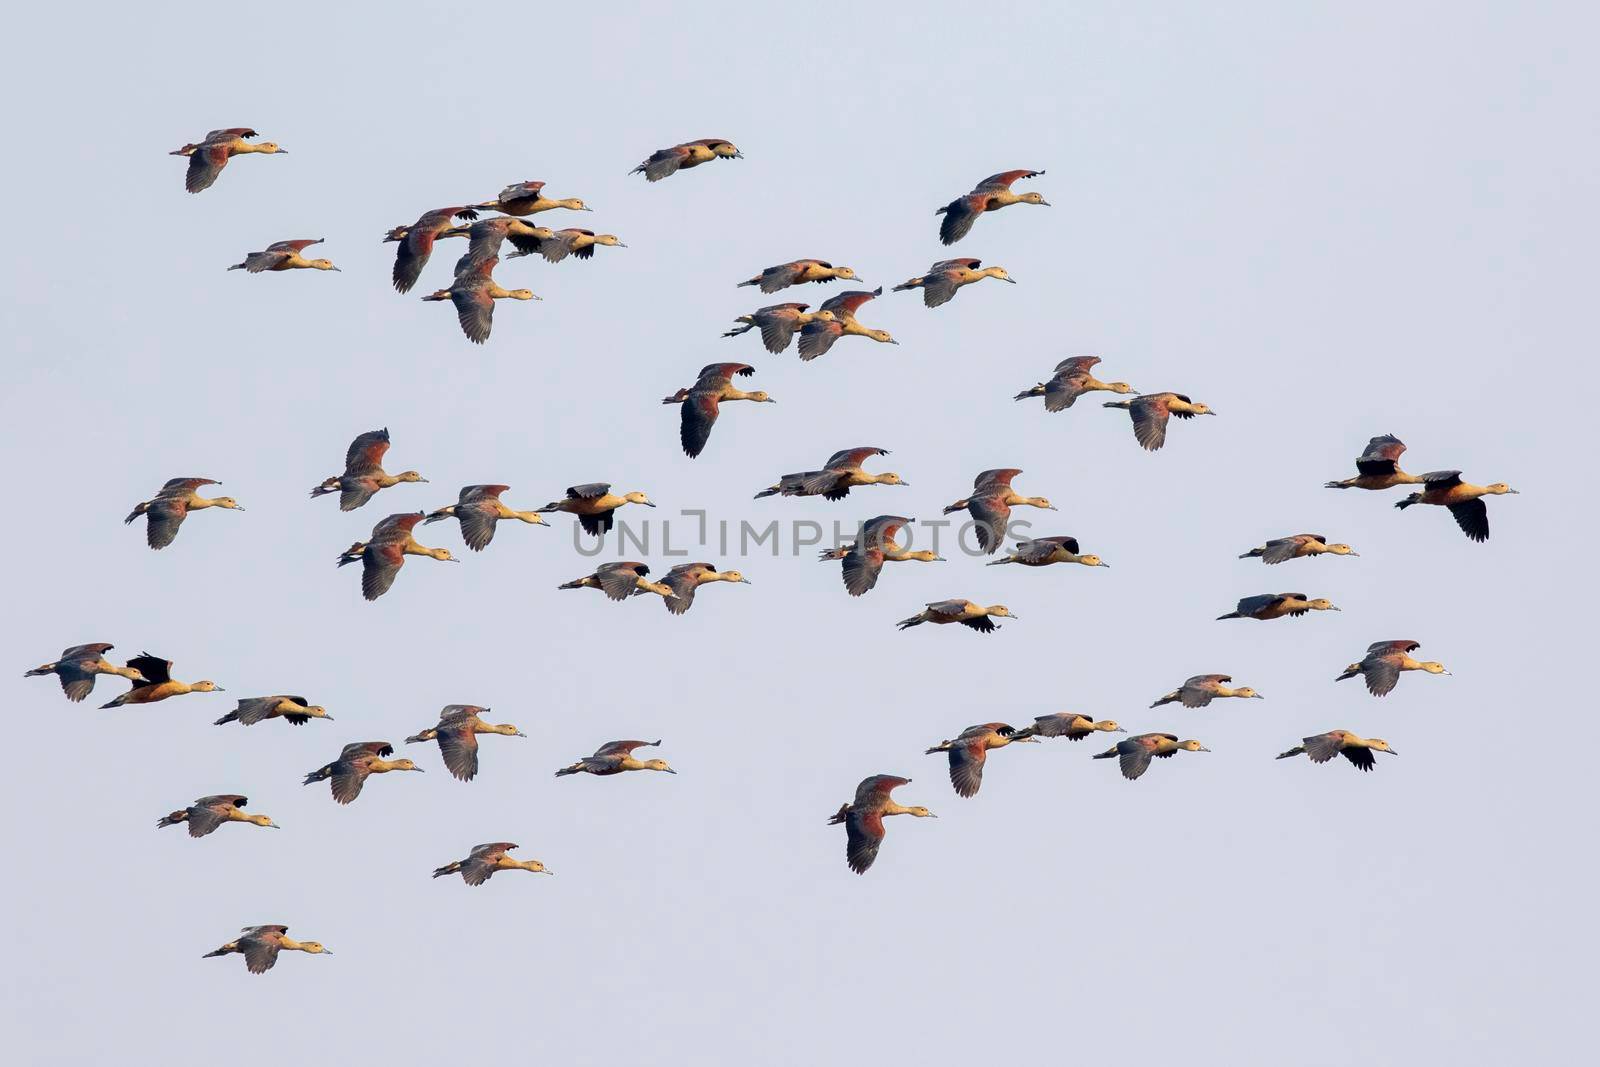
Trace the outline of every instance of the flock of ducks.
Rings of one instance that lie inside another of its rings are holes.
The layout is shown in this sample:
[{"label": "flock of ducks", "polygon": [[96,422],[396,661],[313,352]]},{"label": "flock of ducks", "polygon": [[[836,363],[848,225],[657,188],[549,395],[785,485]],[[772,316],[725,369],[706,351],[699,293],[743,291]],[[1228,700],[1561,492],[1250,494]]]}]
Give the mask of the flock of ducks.
[{"label": "flock of ducks", "polygon": [[[550,262],[592,258],[599,247],[626,247],[614,235],[533,225],[524,219],[549,210],[590,211],[581,199],[547,197],[540,180],[509,184],[492,200],[430,210],[384,237],[398,246],[391,282],[398,293],[416,287],[440,238],[468,238],[451,284],[422,298],[453,303],[465,336],[480,344],[490,337],[495,300],[536,300],[530,289],[505,290],[493,278],[505,242],[514,247],[507,259],[537,255]],[[616,492],[611,482],[576,483],[543,507],[518,509],[504,502],[507,484],[466,484],[451,505],[388,515],[337,557],[338,566],[361,564],[363,597],[371,602],[389,593],[409,556],[460,563],[449,549],[418,543],[417,527],[454,519],[469,551],[485,552],[503,520],[545,527],[547,515],[570,514],[585,534],[603,539],[623,506],[656,507],[643,491]],[[1065,533],[1019,540],[1003,555],[1013,508],[1057,509],[1047,498],[1017,491],[1019,468],[979,472],[968,495],[945,507],[945,514],[965,513],[981,554],[1001,556],[988,565],[1109,567]],[[1371,439],[1352,478],[1327,482],[1328,488],[1378,490],[1416,485],[1395,507],[1445,506],[1466,536],[1481,543],[1490,535],[1485,497],[1517,492],[1505,484],[1473,485],[1452,470],[1413,476],[1398,467],[1406,445],[1390,434]],[[1103,406],[1128,411],[1137,443],[1149,452],[1164,448],[1169,422],[1217,412],[1178,392],[1140,393],[1127,383],[1096,378],[1097,356],[1076,356],[1059,362],[1048,379],[1016,394],[1015,400],[1042,398],[1047,413],[1067,412],[1085,392],[1128,395]],[[101,707],[108,709],[224,690],[214,682],[174,679],[171,661],[147,652],[115,665],[108,642],[72,646],[26,675],[57,677],[68,701],[85,701],[102,675],[125,679],[131,687]],[[896,344],[890,334],[857,321],[863,306],[883,293],[881,288],[840,292],[814,312],[803,302],[772,304],[740,317],[725,338],[757,331],[768,352],[783,353],[797,340],[800,360],[815,360],[845,336]],[[979,794],[989,753],[1018,744],[1128,732],[1116,722],[1060,711],[1018,728],[1003,722],[978,723],[925,750],[947,758],[951,786],[961,799]],[[558,586],[562,589],[595,589],[616,603],[655,595],[674,616],[690,610],[701,585],[750,582],[742,573],[705,562],[683,563],[656,579],[646,562],[618,560]],[[704,366],[692,384],[661,400],[680,409],[679,445],[691,460],[704,453],[725,402],[774,403],[766,391],[744,391],[734,383],[757,374],[750,364],[725,361]],[[910,550],[895,540],[914,518],[885,514],[863,521],[854,541],[820,552],[820,561],[840,562],[845,593],[858,598],[876,589],[886,563],[946,561],[932,550]],[[935,817],[927,807],[901,805],[892,796],[910,778],[876,773],[828,821],[846,827],[846,864],[859,875],[875,864],[890,816]],[[754,496],[845,500],[854,488],[909,485],[897,472],[866,470],[887,448],[864,446],[838,450],[816,469],[784,474]],[[389,430],[358,434],[346,451],[343,470],[314,486],[311,498],[337,494],[341,512],[364,508],[380,491],[428,480],[415,470],[388,474]],[[469,783],[480,774],[480,736],[525,737],[514,724],[489,722],[486,707],[454,703],[443,708],[436,723],[405,738],[408,745],[435,744],[450,776]],[[191,511],[244,510],[233,497],[200,495],[216,479],[177,476],[127,514],[126,523],[144,517],[149,548],[171,547]],[[346,743],[334,759],[303,775],[305,785],[327,782],[335,803],[354,803],[372,776],[424,770],[385,740]],[[938,210],[938,239],[947,246],[967,237],[981,216],[1017,204],[1049,206],[1040,193],[1012,188],[1045,172],[1014,169],[994,175]],[[284,153],[242,127],[214,131],[172,153],[188,159],[185,187],[191,194],[209,190],[235,155]],[[1373,697],[1388,697],[1404,672],[1449,674],[1438,662],[1416,660],[1414,640],[1377,640],[1336,679],[1362,678]],[[278,829],[243,793],[204,796],[158,819],[158,827],[184,826],[198,840],[231,823]],[[1016,284],[1004,268],[961,257],[941,260],[894,291],[920,290],[929,309],[948,304],[961,289],[989,277]],[[1124,779],[1139,780],[1157,760],[1210,750],[1198,740],[1152,731],[1122,738],[1093,759],[1115,759]],[[1007,607],[957,597],[933,601],[897,624],[898,630],[955,624],[988,635],[1018,616]],[[638,756],[661,741],[615,740],[555,771],[557,777],[675,771],[664,759]],[[292,940],[283,925],[257,925],[206,956],[243,955],[250,973],[264,973],[284,950],[327,955],[320,942]],[[279,719],[295,727],[334,717],[303,695],[243,698],[215,724],[252,726]],[[1339,729],[1307,737],[1277,758],[1305,755],[1318,764],[1342,755],[1361,772],[1375,768],[1375,753],[1394,753],[1388,742]],[[653,183],[717,159],[744,158],[730,141],[711,137],[657,150],[633,170]],[[435,878],[459,873],[467,886],[481,886],[502,869],[551,873],[539,860],[513,860],[514,842],[487,842],[432,872]],[[771,294],[794,286],[859,280],[854,267],[801,258],[767,268],[739,283]],[[1222,618],[1272,621],[1339,609],[1327,599],[1296,592],[1245,596]],[[1350,546],[1316,533],[1272,539],[1239,555],[1272,566],[1323,555],[1360,556]],[[1221,673],[1193,676],[1149,705],[1201,709],[1220,699],[1264,699]],[[329,261],[304,256],[321,238],[278,241],[229,268],[251,273],[338,269]]]}]

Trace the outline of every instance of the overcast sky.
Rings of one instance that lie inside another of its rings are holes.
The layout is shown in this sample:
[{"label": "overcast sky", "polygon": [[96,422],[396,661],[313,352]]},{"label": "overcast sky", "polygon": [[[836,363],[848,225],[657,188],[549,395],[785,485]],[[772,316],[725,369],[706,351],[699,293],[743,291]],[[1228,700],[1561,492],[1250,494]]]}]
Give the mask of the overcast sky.
[{"label": "overcast sky", "polygon": [[[4,436],[11,481],[5,812],[8,1045],[30,1062],[404,1062],[482,1055],[728,1065],[1072,1059],[1139,1063],[1556,1062],[1577,1045],[1594,956],[1586,626],[1588,504],[1570,504],[1594,363],[1596,17],[1577,5],[1230,5],[1203,13],[1107,4],[985,8],[928,2],[909,16],[868,4],[649,10],[278,4],[266,8],[37,5],[13,17],[7,93]],[[1073,534],[1111,570],[898,564],[860,601],[785,532],[779,556],[691,549],[754,583],[705,588],[688,616],[554,587],[591,569],[563,516],[549,529],[506,525],[482,555],[464,551],[453,523],[421,531],[466,562],[413,561],[375,605],[333,557],[387,513],[446,505],[463,483],[507,482],[512,505],[534,507],[587,480],[648,491],[683,545],[698,508],[719,522],[934,517],[987,467],[1060,504],[1033,532]],[[900,347],[849,338],[811,364],[718,334],[760,304],[837,293],[815,286],[768,298],[735,282],[794,257],[828,258],[890,287],[945,256],[933,211],[990,173],[1025,166],[1053,205],[986,216],[953,252],[1006,266],[1020,284],[981,283],[931,312],[914,293],[887,294],[861,312]],[[511,261],[497,275],[545,300],[500,305],[489,345],[468,345],[448,309],[415,297],[449,281],[450,245],[407,298],[391,291],[385,230],[438,206],[484,200],[521,178],[596,207],[539,219],[621,235],[590,262]],[[972,723],[1066,709],[1202,739],[1214,752],[1164,761],[1136,784],[1089,758],[1105,737],[998,751],[977,799],[958,800],[930,746]],[[378,777],[349,809],[299,779],[354,740],[402,740],[451,702],[481,703],[531,736],[484,739],[479,780],[452,781],[432,745],[405,748],[429,773]],[[1489,503],[1493,540],[1472,545],[1440,509],[1393,510],[1398,493],[1330,492],[1370,436],[1389,431],[1409,442],[1406,466],[1521,488]],[[1010,397],[1083,352],[1103,356],[1102,376],[1208,401],[1221,417],[1174,425],[1165,451],[1147,455],[1097,395],[1058,416]],[[82,707],[22,671],[89,640],[156,653],[229,692],[98,712],[125,684],[106,678]],[[748,359],[779,404],[729,406],[702,457],[686,460],[663,397],[722,359]],[[843,502],[751,498],[756,490],[850,445],[880,445],[912,488],[863,488]],[[876,867],[857,878],[827,817],[878,772],[915,778],[897,796],[941,817],[893,820]],[[350,515],[307,497],[361,430],[391,429],[390,469],[425,473]],[[249,511],[199,513],[160,554],[120,518],[177,475],[216,477]],[[251,125],[290,154],[236,159],[209,192],[189,197],[173,147],[228,125]],[[1406,676],[1383,702],[1332,678],[1372,640],[1404,637],[1455,674]],[[212,792],[245,792],[284,832],[230,826],[201,841],[153,827],[159,815]],[[680,774],[554,779],[553,770],[610,738],[656,738]],[[264,921],[327,943],[336,956],[285,955],[267,977],[201,954]],[[1375,773],[1271,758],[1307,734],[1340,727],[1393,742]],[[558,876],[503,874],[479,890],[427,875],[479,842],[505,839]],[[733,139],[746,154],[650,185],[627,172],[655,148],[707,135]],[[1243,595],[1290,589],[1332,598],[1344,611],[1272,623],[1212,621]],[[998,634],[892,624],[930,601],[959,595],[1017,612]],[[213,728],[237,696],[307,694],[337,721]],[[343,274],[225,272],[251,249],[316,236]],[[1352,543],[1362,555],[1265,566],[1235,557],[1268,538],[1304,530]],[[1228,672],[1269,699],[1149,710],[1156,697],[1197,672]]]}]

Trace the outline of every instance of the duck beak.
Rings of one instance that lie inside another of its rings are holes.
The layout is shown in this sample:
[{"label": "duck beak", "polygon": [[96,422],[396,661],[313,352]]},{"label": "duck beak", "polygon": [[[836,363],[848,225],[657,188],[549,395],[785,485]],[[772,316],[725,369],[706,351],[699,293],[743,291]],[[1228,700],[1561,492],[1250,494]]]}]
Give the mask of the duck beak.
[{"label": "duck beak", "polygon": [[223,687],[217,686],[213,688],[215,692],[224,692],[226,691]]},{"label": "duck beak", "polygon": [[1102,561],[1096,566],[1103,568],[1109,568],[1109,564]]},{"label": "duck beak", "polygon": [[1011,284],[1017,284],[1017,280],[1013,277],[1007,276],[1003,280]]},{"label": "duck beak", "polygon": [[739,580],[740,584],[754,584],[746,577],[741,577]]},{"label": "duck beak", "polygon": [[1126,728],[1122,728],[1118,727],[1117,729],[1111,732],[1125,733],[1128,732]]},{"label": "duck beak", "polygon": [[518,729],[513,736],[526,738],[528,735]]}]

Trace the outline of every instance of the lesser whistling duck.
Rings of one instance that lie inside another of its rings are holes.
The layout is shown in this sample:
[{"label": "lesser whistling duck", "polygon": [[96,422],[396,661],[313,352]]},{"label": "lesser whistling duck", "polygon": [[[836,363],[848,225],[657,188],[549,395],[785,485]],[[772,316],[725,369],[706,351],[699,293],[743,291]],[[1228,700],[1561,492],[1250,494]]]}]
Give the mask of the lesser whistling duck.
[{"label": "lesser whistling duck", "polygon": [[1462,482],[1460,470],[1430,472],[1422,476],[1423,488],[1393,505],[1401,510],[1417,504],[1439,505],[1448,508],[1462,532],[1472,541],[1483,542],[1489,538],[1488,512],[1483,497],[1491,495],[1515,495],[1519,492],[1502,482],[1483,486]]},{"label": "lesser whistling duck", "polygon": [[1018,564],[1029,567],[1041,567],[1061,563],[1076,564],[1094,568],[1110,568],[1097,554],[1079,554],[1079,542],[1071,536],[1056,535],[1017,541],[1014,552],[1000,559],[992,561],[986,565]]},{"label": "lesser whistling duck", "polygon": [[755,329],[760,330],[764,346],[769,352],[780,353],[786,350],[797,333],[808,323],[814,321],[833,321],[835,315],[830,311],[808,312],[810,304],[791,302],[762,307],[755,312],[737,317],[734,321],[744,324],[722,334],[723,337],[736,337]]},{"label": "lesser whistling duck", "polygon": [[1080,741],[1096,732],[1108,732],[1127,733],[1115,720],[1095,720],[1083,714],[1071,712],[1062,712],[1035,717],[1034,723],[1019,730],[1016,740],[1022,737],[1064,737],[1073,741]]},{"label": "lesser whistling duck", "polygon": [[472,551],[483,551],[493,539],[498,523],[503,520],[514,520],[533,525],[549,526],[538,512],[515,510],[501,501],[500,496],[511,488],[507,484],[467,485],[460,490],[456,504],[437,509],[427,515],[423,523],[428,524],[453,518],[458,520],[464,541]]},{"label": "lesser whistling duck", "polygon": [[622,494],[611,493],[611,483],[585,483],[567,488],[565,498],[552,502],[537,510],[542,513],[563,512],[576,516],[582,529],[593,536],[602,537],[614,526],[614,511],[627,504],[637,504],[653,508],[657,506],[643,492],[633,491]]},{"label": "lesser whistling duck", "polygon": [[719,415],[720,403],[724,401],[746,400],[758,403],[775,403],[766,391],[743,392],[732,383],[735,376],[752,376],[756,369],[748,364],[730,362],[712,364],[702,368],[693,386],[679,390],[661,402],[667,405],[677,404],[681,406],[680,440],[684,453],[691,458],[697,457],[703,450]]},{"label": "lesser whistling duck", "polygon": [[[451,225],[437,234],[436,240],[461,237],[471,237],[471,231],[470,225]],[[392,228],[386,233],[383,239],[383,243],[392,243],[402,241],[408,236],[412,228],[412,224],[404,224]]]},{"label": "lesser whistling duck", "polygon": [[829,262],[818,259],[801,259],[769,267],[752,277],[738,283],[736,287],[758,286],[763,294],[771,294],[792,286],[808,283],[826,284],[838,280],[859,280],[854,269],[848,266],[836,267]]},{"label": "lesser whistling duck", "polygon": [[302,784],[308,785],[328,779],[333,799],[339,804],[348,805],[359,796],[366,780],[370,775],[401,771],[423,772],[409,757],[391,760],[384,758],[393,754],[393,746],[385,741],[354,742],[345,745],[337,759],[307,774]]},{"label": "lesser whistling duck", "polygon": [[1164,695],[1149,706],[1153,708],[1172,703],[1181,703],[1184,707],[1193,709],[1206,707],[1213,699],[1224,698],[1265,699],[1250,686],[1231,688],[1226,683],[1231,682],[1233,677],[1223,674],[1205,674],[1190,677],[1177,689]]},{"label": "lesser whistling duck", "polygon": [[57,660],[25,672],[25,677],[56,675],[67,700],[80,703],[93,691],[96,675],[108,675],[126,678],[136,686],[149,683],[134,665],[119,667],[104,659],[104,653],[115,647],[110,643],[89,643],[65,649]]},{"label": "lesser whistling duck", "polygon": [[245,154],[286,154],[287,150],[273,142],[252,143],[248,139],[257,136],[256,130],[240,127],[210,131],[201,142],[188,144],[168,154],[189,158],[184,187],[191,195],[210,188],[233,156]]},{"label": "lesser whistling duck", "polygon": [[195,491],[202,486],[220,484],[217,480],[197,477],[179,477],[168,480],[153,499],[137,504],[124,520],[129,525],[142,515],[147,517],[147,545],[154,550],[165,548],[174,541],[187,515],[192,511],[214,508],[244,511],[233,497],[204,498]]},{"label": "lesser whistling duck", "polygon": [[940,226],[940,239],[943,244],[950,245],[965,237],[981,214],[1019,203],[1046,206],[1052,206],[1037,192],[1017,194],[1010,188],[1015,181],[1044,175],[1044,170],[1018,169],[995,174],[978,183],[971,192],[936,210],[935,215],[945,215]]},{"label": "lesser whistling duck", "polygon": [[[530,225],[510,215],[477,220],[465,230],[469,240],[468,251],[458,259],[454,269],[457,276],[479,267],[487,260],[498,257],[505,242],[509,239],[515,251],[527,254],[539,251],[541,242],[554,236],[554,231],[547,227]],[[439,234],[446,237],[459,228],[452,228]]]},{"label": "lesser whistling duck", "polygon": [[743,158],[742,153],[729,141],[719,138],[704,138],[657,150],[629,173],[643,173],[649,182],[657,182],[684,169],[689,169],[718,158]]},{"label": "lesser whistling duck", "polygon": [[221,692],[226,691],[211,680],[203,680],[192,684],[174,680],[170,673],[172,662],[143,651],[139,656],[129,659],[128,664],[138,675],[138,679],[130,678],[133,683],[129,691],[100,707],[106,709],[134,704],[147,704],[186,694]]},{"label": "lesser whistling duck", "polygon": [[981,260],[973,258],[957,258],[935,262],[925,275],[916,277],[893,287],[892,291],[905,291],[919,288],[923,290],[923,300],[926,307],[935,308],[951,301],[961,287],[989,278],[994,278],[1013,284],[1017,283],[1002,266],[981,268]]},{"label": "lesser whistling duck", "polygon": [[1291,593],[1261,594],[1240,599],[1234,611],[1217,617],[1218,621],[1227,619],[1246,618],[1267,621],[1285,617],[1300,617],[1311,611],[1342,611],[1325,598],[1309,599],[1305,593]]},{"label": "lesser whistling duck", "polygon": [[985,470],[975,477],[973,493],[968,497],[954,502],[943,509],[945,514],[966,510],[972,518],[979,546],[986,554],[994,554],[1003,543],[1006,536],[1012,506],[1027,506],[1049,510],[1058,510],[1047,498],[1022,496],[1011,487],[1012,480],[1023,471],[1013,468]]},{"label": "lesser whistling duck", "polygon": [[1420,671],[1431,674],[1450,674],[1443,664],[1433,661],[1418,661],[1408,654],[1420,647],[1420,643],[1412,640],[1387,640],[1371,643],[1361,661],[1349,665],[1335,680],[1345,680],[1361,674],[1370,693],[1378,697],[1386,696],[1396,687],[1401,672]]},{"label": "lesser whistling duck", "polygon": [[957,795],[964,798],[974,797],[980,789],[988,751],[1019,742],[1037,743],[1032,734],[1023,734],[1008,724],[999,722],[973,725],[965,729],[954,739],[946,740],[926,750],[926,754],[948,753],[950,781]]},{"label": "lesser whistling duck", "polygon": [[1423,478],[1401,471],[1398,466],[1399,457],[1406,451],[1407,446],[1396,436],[1387,434],[1371,438],[1363,453],[1357,460],[1358,476],[1353,478],[1325,482],[1327,488],[1357,488],[1371,490],[1381,490],[1404,484],[1417,484],[1422,482]]},{"label": "lesser whistling duck", "polygon": [[443,707],[437,724],[405,738],[406,744],[437,741],[443,759],[450,774],[460,781],[471,781],[478,772],[478,734],[524,737],[528,736],[512,724],[491,724],[480,717],[490,709],[474,705],[452,704]]},{"label": "lesser whistling duck", "polygon": [[408,293],[416,284],[431,255],[436,240],[447,230],[452,230],[454,219],[477,220],[478,214],[475,209],[465,206],[452,206],[426,212],[412,226],[392,229],[384,241],[398,241],[398,247],[392,274],[393,287],[401,294]]},{"label": "lesser whistling duck", "polygon": [[1103,360],[1093,355],[1066,358],[1057,364],[1050,379],[1017,394],[1014,399],[1018,401],[1039,396],[1044,398],[1046,411],[1054,413],[1069,409],[1082,394],[1093,391],[1106,391],[1122,395],[1138,392],[1126,382],[1103,382],[1093,376],[1091,369]]},{"label": "lesser whistling duck", "polygon": [[410,470],[391,476],[382,467],[383,460],[390,447],[390,432],[385,428],[361,434],[348,446],[344,474],[327,478],[310,492],[312,499],[334,493],[340,493],[340,511],[349,511],[364,506],[379,490],[403,483],[428,482],[416,470]]},{"label": "lesser whistling duck", "polygon": [[991,621],[995,618],[1018,618],[1004,605],[981,606],[969,600],[957,598],[938,602],[929,602],[923,612],[897,623],[898,629],[903,630],[925,623],[942,624],[957,623],[982,633],[989,633],[999,628]]},{"label": "lesser whistling duck", "polygon": [[612,529],[617,509],[625,504],[642,504],[646,507],[655,507],[648,497],[636,490],[631,493],[613,493],[610,482],[587,482],[582,485],[566,486],[566,498],[551,502],[540,508],[541,512],[561,512],[578,517],[578,525],[584,527],[584,532],[601,538]]},{"label": "lesser whistling duck", "polygon": [[415,540],[412,530],[425,517],[423,512],[391,514],[374,526],[369,541],[355,543],[336,558],[339,567],[358,562],[363,564],[362,591],[365,600],[374,601],[390,590],[408,555],[425,556],[439,561],[460,562],[447,549],[424,546]]},{"label": "lesser whistling duck", "polygon": [[686,613],[693,605],[696,591],[700,585],[720,582],[746,584],[753,584],[738,570],[719,571],[710,563],[694,562],[674,566],[663,579],[661,584],[666,586],[674,592],[675,596],[662,598],[664,605],[671,614],[680,615]]},{"label": "lesser whistling duck", "polygon": [[1128,401],[1104,402],[1103,407],[1128,410],[1133,424],[1135,436],[1140,446],[1149,451],[1159,450],[1165,443],[1169,417],[1175,416],[1181,419],[1190,419],[1197,415],[1216,415],[1208,405],[1194,402],[1186,395],[1171,392],[1140,395]]},{"label": "lesser whistling duck", "polygon": [[1328,732],[1303,738],[1302,743],[1276,757],[1284,760],[1304,753],[1315,763],[1326,763],[1342,753],[1356,768],[1364,772],[1372,771],[1376,763],[1373,753],[1378,752],[1396,754],[1387,741],[1377,738],[1364,738],[1345,730],[1333,730]]},{"label": "lesser whistling duck", "polygon": [[229,271],[242,269],[250,273],[269,271],[277,272],[299,269],[308,269],[339,272],[339,268],[326,258],[308,259],[302,255],[304,249],[324,242],[323,238],[313,239],[297,239],[274,242],[261,251],[249,253],[243,261],[228,267]]},{"label": "lesser whistling duck", "polygon": [[859,875],[863,874],[873,865],[885,835],[884,816],[907,814],[919,818],[937,818],[928,808],[921,806],[903,806],[893,800],[891,794],[893,790],[910,783],[910,779],[892,775],[880,774],[865,778],[858,786],[853,801],[843,805],[828,821],[829,825],[845,824],[847,834],[846,860],[850,869]]},{"label": "lesser whistling duck", "polygon": [[585,773],[598,776],[609,776],[631,771],[657,771],[672,774],[678,773],[663,759],[640,760],[632,754],[640,747],[659,747],[661,740],[652,741],[630,740],[611,741],[599,747],[593,755],[580,758],[575,762],[554,772],[557,777]]},{"label": "lesser whistling duck", "polygon": [[612,601],[622,601],[639,594],[651,593],[670,599],[678,598],[677,590],[667,584],[650,581],[647,577],[651,570],[645,563],[634,561],[620,561],[600,565],[592,574],[561,584],[558,589],[570,589],[593,588],[601,590]]},{"label": "lesser whistling duck", "polygon": [[821,305],[820,311],[830,312],[832,317],[824,319],[820,314],[802,326],[798,348],[799,358],[803,361],[810,361],[826,353],[839,338],[846,336],[862,336],[880,343],[899,345],[887,331],[862,326],[856,318],[856,313],[863,304],[882,294],[882,286],[872,291],[847,291],[830,298]]},{"label": "lesser whistling duck", "polygon": [[[583,261],[593,258],[596,247],[629,247],[614,234],[598,234],[594,231],[580,228],[567,228],[555,231],[548,237],[539,242],[537,251],[549,263],[559,263],[571,255]],[[507,258],[520,258],[534,252],[519,250]]]},{"label": "lesser whistling duck", "polygon": [[211,958],[236,953],[244,955],[248,971],[253,974],[263,974],[275,965],[280,951],[298,951],[310,954],[333,954],[320,943],[312,941],[300,942],[286,937],[288,927],[284,925],[244,926],[241,937],[205,954],[202,958]]},{"label": "lesser whistling duck", "polygon": [[238,700],[236,708],[215,721],[214,726],[235,722],[247,727],[274,718],[280,718],[295,726],[303,725],[313,719],[334,720],[321,705],[312,705],[306,697],[298,695],[273,695]]},{"label": "lesser whistling duck", "polygon": [[915,520],[900,516],[878,516],[863,523],[855,542],[820,552],[819,559],[825,561],[842,560],[842,579],[849,596],[860,596],[874,588],[885,562],[895,561],[942,562],[945,558],[930,550],[908,551],[894,540],[895,533]]},{"label": "lesser whistling duck", "polygon": [[1298,534],[1267,541],[1263,546],[1256,547],[1240,555],[1239,559],[1260,558],[1266,565],[1275,565],[1291,559],[1312,557],[1320,555],[1360,556],[1350,545],[1341,543],[1330,543],[1323,534]]},{"label": "lesser whistling duck", "polygon": [[435,879],[459,872],[467,886],[480,886],[489,880],[498,870],[522,870],[553,875],[540,861],[532,859],[524,861],[513,860],[507,853],[518,848],[517,844],[509,842],[495,842],[474,846],[466,859],[450,863],[435,870],[432,875]]},{"label": "lesser whistling duck", "polygon": [[1162,733],[1147,733],[1123,740],[1104,752],[1094,755],[1094,759],[1118,758],[1123,777],[1129,780],[1135,780],[1144,774],[1151,764],[1153,758],[1169,758],[1179,751],[1202,752],[1211,751],[1196,740],[1179,740],[1177,735]]},{"label": "lesser whistling duck", "polygon": [[249,802],[245,795],[225,794],[201,797],[188,807],[172,812],[157,821],[158,829],[186,823],[190,838],[204,837],[226,823],[237,822],[268,828],[280,828],[268,815],[256,813],[248,813],[242,810]]},{"label": "lesser whistling duck", "polygon": [[500,286],[492,275],[499,261],[497,257],[492,256],[474,263],[468,263],[464,270],[456,276],[450,286],[421,297],[422,301],[433,302],[451,301],[457,313],[459,327],[471,343],[484,344],[491,335],[495,300],[512,299],[523,301],[542,300],[532,290],[524,288],[512,290]]},{"label": "lesser whistling duck", "polygon": [[530,180],[511,184],[502,189],[494,200],[474,205],[478,210],[495,210],[512,217],[521,217],[540,212],[561,208],[578,211],[593,211],[583,200],[575,198],[549,198],[543,192],[546,182]]},{"label": "lesser whistling duck", "polygon": [[867,485],[891,485],[910,486],[896,473],[871,474],[862,469],[862,464],[868,457],[889,455],[889,450],[870,446],[863,446],[838,451],[827,460],[821,470],[795,473],[783,475],[776,484],[755,494],[755,499],[776,495],[787,496],[820,496],[833,501],[844,499],[852,487]]}]

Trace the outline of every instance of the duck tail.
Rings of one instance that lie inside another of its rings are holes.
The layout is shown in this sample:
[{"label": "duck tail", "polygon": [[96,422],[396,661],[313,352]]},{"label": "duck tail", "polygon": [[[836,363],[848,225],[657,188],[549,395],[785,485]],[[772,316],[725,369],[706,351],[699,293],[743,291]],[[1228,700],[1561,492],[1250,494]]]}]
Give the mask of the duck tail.
[{"label": "duck tail", "polygon": [[179,810],[171,813],[158,820],[157,827],[162,828],[180,824],[186,822],[188,818],[188,812],[185,810]]},{"label": "duck tail", "polygon": [[1282,753],[1274,758],[1281,759],[1290,758],[1307,752],[1305,746],[1301,745]]},{"label": "duck tail", "polygon": [[432,877],[437,878],[457,873],[461,870],[462,864],[458,861],[446,865],[433,871]]}]

